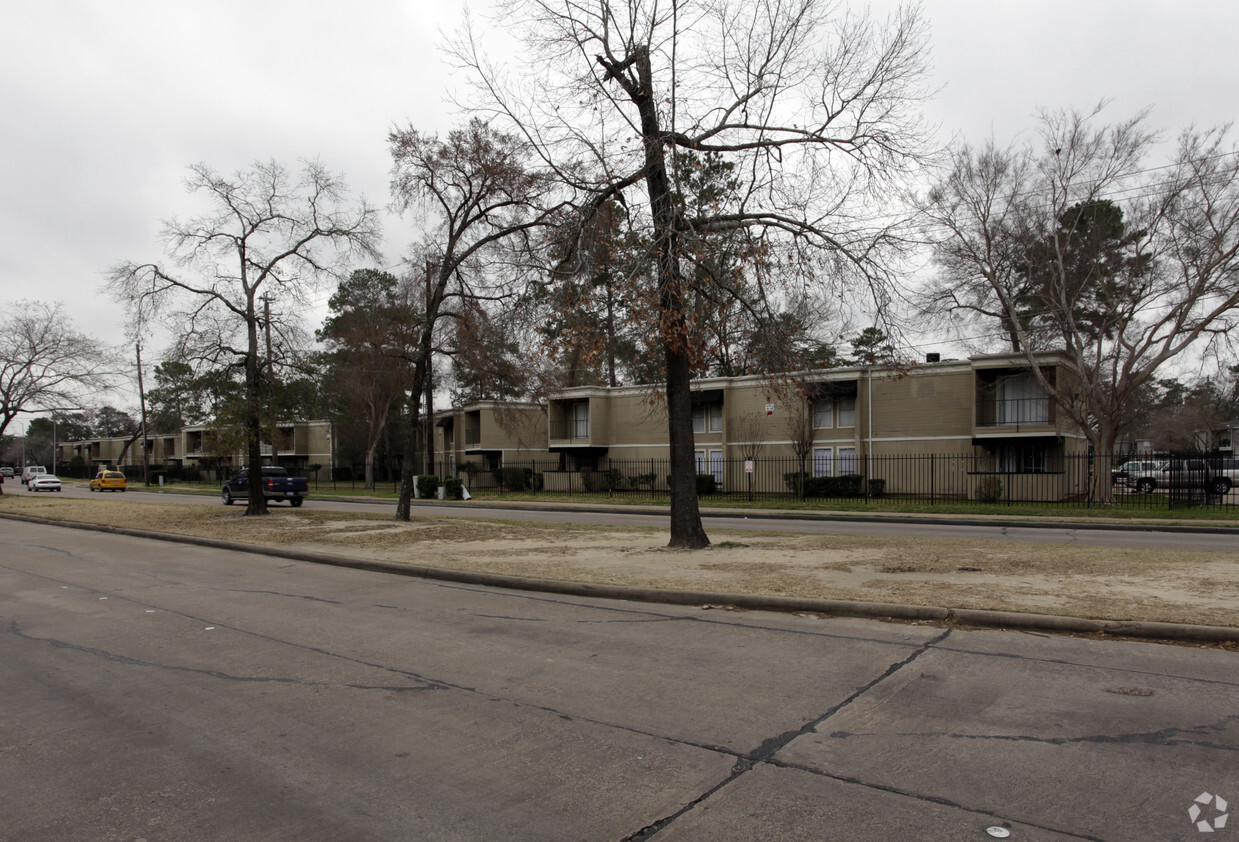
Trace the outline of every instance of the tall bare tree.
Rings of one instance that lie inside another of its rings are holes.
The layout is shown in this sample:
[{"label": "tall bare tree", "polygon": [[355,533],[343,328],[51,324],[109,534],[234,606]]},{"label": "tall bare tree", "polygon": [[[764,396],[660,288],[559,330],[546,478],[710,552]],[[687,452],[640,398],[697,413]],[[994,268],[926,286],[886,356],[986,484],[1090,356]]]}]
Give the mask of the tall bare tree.
[{"label": "tall bare tree", "polygon": [[[364,201],[350,206],[342,179],[315,163],[305,163],[296,177],[274,160],[255,164],[230,176],[222,176],[204,164],[190,166],[188,192],[204,194],[213,209],[199,218],[166,220],[163,235],[170,263],[118,263],[110,272],[109,289],[120,299],[156,318],[165,317],[176,338],[175,358],[235,367],[244,371],[244,422],[247,463],[256,476],[262,461],[261,440],[273,365],[272,334],[277,349],[298,330],[295,321],[270,317],[262,297],[268,293],[294,304],[345,270],[348,261],[360,256],[377,257],[378,216]],[[261,494],[250,494],[246,514],[266,514],[266,502]]]},{"label": "tall bare tree", "polygon": [[83,395],[103,388],[116,373],[117,361],[102,343],[78,330],[59,304],[22,300],[6,306],[0,320],[0,436],[19,413],[78,405],[83,399]]},{"label": "tall bare tree", "polygon": [[[703,365],[703,333],[693,318],[695,298],[723,298],[731,284],[751,302],[776,289],[794,301],[846,276],[859,280],[881,305],[894,278],[888,258],[903,242],[887,191],[917,167],[922,137],[919,106],[927,56],[924,28],[916,7],[903,8],[885,23],[844,11],[824,0],[671,0],[588,0],[563,4],[549,0],[508,0],[503,27],[519,39],[523,66],[515,73],[491,65],[469,30],[461,36],[454,53],[472,71],[479,92],[471,104],[520,132],[581,200],[583,229],[606,203],[621,202],[629,209],[629,223],[642,231],[653,269],[649,277],[650,329],[661,348],[672,468],[670,547],[695,548],[708,545],[696,498],[690,394],[691,377]],[[735,184],[727,190],[701,193],[678,161],[688,155],[727,167]],[[721,241],[748,261],[750,272],[722,274],[706,270]]]},{"label": "tall bare tree", "polygon": [[[953,151],[951,173],[931,191],[924,208],[938,230],[937,252],[945,285],[961,291],[961,296],[948,310],[968,309],[998,327],[1011,346],[1027,356],[1029,368],[1049,397],[1081,428],[1098,454],[1110,455],[1120,434],[1134,420],[1131,408],[1167,363],[1227,339],[1239,322],[1239,154],[1225,129],[1183,131],[1168,163],[1149,161],[1159,139],[1143,114],[1115,124],[1100,124],[1101,105],[1090,111],[1044,111],[1037,145],[1000,148],[991,142],[978,149],[963,143]],[[1049,379],[1035,357],[1041,350],[1060,350],[1070,359],[1078,377]],[[1096,471],[1093,500],[1112,500],[1108,469]]]},{"label": "tall bare tree", "polygon": [[413,455],[426,388],[442,320],[462,316],[478,302],[503,300],[513,294],[509,281],[524,270],[501,256],[505,249],[514,248],[542,223],[539,207],[549,183],[530,164],[528,145],[518,136],[500,133],[481,120],[474,120],[442,139],[408,128],[390,132],[389,141],[393,162],[391,187],[395,203],[401,210],[419,215],[426,239],[417,249],[416,265],[429,267],[423,306],[412,343],[389,352],[404,359],[411,369],[402,479],[396,517],[409,520],[415,472]]}]

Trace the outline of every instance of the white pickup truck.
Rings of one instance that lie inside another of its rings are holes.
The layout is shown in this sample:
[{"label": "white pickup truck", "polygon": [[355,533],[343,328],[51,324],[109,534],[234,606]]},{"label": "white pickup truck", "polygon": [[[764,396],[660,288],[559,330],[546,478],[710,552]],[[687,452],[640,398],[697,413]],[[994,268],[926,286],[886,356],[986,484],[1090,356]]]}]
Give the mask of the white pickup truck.
[{"label": "white pickup truck", "polygon": [[1228,494],[1234,486],[1239,485],[1239,460],[1231,458],[1209,458],[1172,459],[1161,462],[1155,469],[1143,471],[1129,475],[1126,481],[1128,486],[1135,489],[1137,493],[1148,494],[1158,489],[1204,488],[1208,493],[1220,496]]}]

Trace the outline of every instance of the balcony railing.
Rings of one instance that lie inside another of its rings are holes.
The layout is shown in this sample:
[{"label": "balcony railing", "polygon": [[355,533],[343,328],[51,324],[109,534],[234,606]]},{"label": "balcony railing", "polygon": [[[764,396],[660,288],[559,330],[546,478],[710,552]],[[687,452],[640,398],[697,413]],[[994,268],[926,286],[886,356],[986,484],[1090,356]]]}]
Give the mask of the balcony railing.
[{"label": "balcony railing", "polygon": [[1003,398],[983,400],[978,403],[977,427],[1002,427],[1006,428],[1043,427],[1055,423],[1054,404],[1047,398]]},{"label": "balcony railing", "polygon": [[481,441],[480,429],[470,429],[466,428],[464,432],[464,443],[466,447],[469,447],[479,445]]},{"label": "balcony railing", "polygon": [[550,439],[555,440],[588,440],[590,436],[588,419],[577,419],[571,420],[551,421],[549,425]]}]

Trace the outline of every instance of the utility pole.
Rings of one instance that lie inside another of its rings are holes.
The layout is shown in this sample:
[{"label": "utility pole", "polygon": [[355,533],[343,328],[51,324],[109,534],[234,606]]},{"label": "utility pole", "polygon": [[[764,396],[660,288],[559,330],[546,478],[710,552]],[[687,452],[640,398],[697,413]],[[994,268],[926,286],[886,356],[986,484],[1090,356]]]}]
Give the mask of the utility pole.
[{"label": "utility pole", "polygon": [[[436,473],[434,462],[434,450],[433,363],[433,340],[427,350],[425,388],[426,419],[424,436],[425,440],[425,452],[427,464],[426,473]],[[432,276],[434,269],[432,262],[427,261],[426,272],[426,310],[429,315],[432,290]]]},{"label": "utility pole", "polygon": [[141,350],[140,342],[135,344],[141,415],[141,429],[143,477],[143,485],[149,486],[149,459],[147,448],[148,429],[143,380],[143,375],[140,351]]}]

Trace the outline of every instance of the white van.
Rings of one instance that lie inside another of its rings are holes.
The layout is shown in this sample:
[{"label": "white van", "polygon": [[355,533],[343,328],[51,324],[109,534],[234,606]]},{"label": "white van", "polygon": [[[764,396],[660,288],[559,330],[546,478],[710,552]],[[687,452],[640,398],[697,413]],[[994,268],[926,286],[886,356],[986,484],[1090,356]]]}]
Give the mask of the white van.
[{"label": "white van", "polygon": [[44,466],[27,466],[23,469],[21,482],[26,485],[31,477],[48,473]]}]

